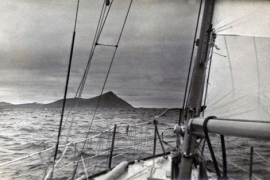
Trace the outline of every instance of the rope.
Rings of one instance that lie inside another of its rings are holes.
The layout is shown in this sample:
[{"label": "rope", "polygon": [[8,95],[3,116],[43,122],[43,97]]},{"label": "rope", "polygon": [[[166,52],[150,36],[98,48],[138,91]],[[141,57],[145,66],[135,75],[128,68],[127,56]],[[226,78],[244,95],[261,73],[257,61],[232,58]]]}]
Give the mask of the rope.
[{"label": "rope", "polygon": [[213,53],[223,57],[228,57],[219,53],[213,52]]},{"label": "rope", "polygon": [[38,155],[43,152],[54,149],[56,147],[52,147],[52,148],[47,149],[39,152],[28,155],[23,157],[12,160],[4,163],[0,164],[0,167],[3,167],[11,164],[18,161],[31,157],[35,155]]},{"label": "rope", "polygon": [[49,172],[48,171],[46,178],[45,176],[45,180],[48,178],[49,178],[50,174],[51,175],[50,180],[53,176],[54,170],[55,168],[62,159],[65,154],[67,150],[68,146],[66,146],[64,151],[61,156],[56,163],[54,162],[53,166]]},{"label": "rope", "polygon": [[[102,7],[98,23],[94,38],[92,45],[92,46],[89,57],[86,68],[84,72],[83,76],[80,83],[75,95],[75,98],[80,98],[82,94],[84,87],[88,72],[90,67],[91,61],[92,60],[95,49],[95,45],[97,42],[101,33],[102,29],[101,30],[102,24],[101,26],[102,22],[104,24],[106,22],[103,22],[104,16],[105,11],[106,13],[106,7],[104,2]],[[64,126],[65,128],[65,125],[70,115],[72,109],[77,109],[78,105],[78,101],[76,101],[76,102],[70,109],[68,113],[67,117],[65,121]],[[74,121],[74,116],[71,121],[71,123],[68,132],[66,140],[66,144],[68,141],[68,140],[72,126],[72,125]],[[108,9],[106,17],[107,16],[109,11]],[[113,0],[112,1],[113,3]]]},{"label": "rope", "polygon": [[[102,95],[105,88],[105,86],[107,82],[110,71],[115,57],[118,46],[120,42],[120,40],[122,36],[123,31],[127,20],[127,18],[129,14],[133,0],[131,0],[129,5],[127,13],[122,27],[115,49],[111,62],[109,66],[108,72],[107,72],[105,80],[103,84],[103,86],[97,103],[95,109],[92,119],[89,126],[86,138],[87,139],[90,133],[91,128],[93,123],[93,121],[96,115],[99,104],[101,99],[101,95]],[[112,5],[112,2],[109,7],[109,9],[104,21],[104,22],[100,30],[98,37],[99,38],[101,34],[103,28],[108,15],[110,9]],[[83,152],[85,147],[86,141],[85,139],[81,152]],[[77,168],[74,170],[74,174],[75,174],[78,166],[74,166]],[[76,164],[78,165],[78,160]],[[89,69],[90,68],[86,69],[89,70]],[[73,176],[74,178],[74,175]]]},{"label": "rope", "polygon": [[[198,29],[200,17],[202,5],[202,0],[200,2],[199,11],[197,19],[196,27],[194,35],[194,39],[193,42],[194,42],[192,46],[192,49],[190,61],[188,73],[186,84],[185,90],[184,99],[182,107],[182,111],[183,110],[185,109],[187,105],[186,104],[187,98],[187,94],[189,82],[190,81],[191,69],[193,61],[194,50],[195,48],[195,43]],[[178,125],[182,124],[181,123],[180,120],[181,122],[181,118],[180,116]]]},{"label": "rope", "polygon": [[[107,11],[107,13],[106,10],[107,6],[105,6],[105,2],[104,1],[103,7],[101,12],[99,22],[96,31],[94,39],[90,53],[86,69],[83,76],[80,89],[79,91],[79,95],[80,97],[82,93],[84,88],[85,83],[90,67],[91,63],[95,50],[97,43],[98,42],[102,32],[104,26],[109,13],[112,5],[113,4],[113,0],[112,1]],[[105,15],[105,19],[104,16],[104,14]],[[105,14],[106,13],[106,16]]]},{"label": "rope", "polygon": [[270,162],[260,154],[255,150],[253,151],[259,156],[266,162],[269,164],[270,164]]},{"label": "rope", "polygon": [[[75,98],[77,97],[80,98],[82,94],[85,84],[90,67],[96,47],[98,43],[97,43],[101,35],[101,33],[102,31],[108,16],[113,0],[112,1],[107,11],[106,10],[107,7],[104,1],[101,11],[98,24],[97,27],[92,45],[92,46],[88,60],[87,65],[80,83],[76,93]],[[73,117],[69,128],[66,140],[67,143],[68,141],[68,139],[71,131],[72,125],[74,121],[74,117]],[[74,106],[70,109],[68,117],[70,115],[71,109],[73,109],[75,105],[76,110],[78,105],[78,104],[78,100]]]},{"label": "rope", "polygon": [[75,22],[74,26],[72,42],[71,47],[69,63],[68,68],[66,81],[64,97],[62,108],[61,118],[60,121],[58,135],[56,144],[54,157],[53,161],[53,165],[52,169],[51,180],[53,177],[53,172],[57,155],[58,148],[61,134],[63,120],[65,108],[66,99],[67,95],[69,80],[71,67],[73,55],[74,45],[76,32],[76,28],[78,13],[80,0],[78,0],[77,3],[77,7],[76,11]]},{"label": "rope", "polygon": [[[87,139],[89,135],[92,125],[94,119],[97,112],[98,107],[101,99],[101,95],[102,95],[105,88],[106,83],[108,79],[109,74],[113,63],[113,61],[115,57],[116,52],[118,48],[119,42],[120,44],[120,40],[122,36],[122,35],[126,22],[127,18],[129,14],[130,10],[133,0],[131,0],[130,3],[125,19],[119,36],[117,44],[117,48],[116,46],[115,49],[109,68],[108,71],[106,75],[105,81],[104,81],[102,89],[100,95],[98,99],[97,105],[96,105],[95,109],[91,122],[89,126],[89,128],[86,138]],[[82,153],[83,151],[85,146],[85,142],[82,149]]]},{"label": "rope", "polygon": [[[130,125],[127,126],[131,127],[136,126],[147,125],[145,124],[150,124],[153,122],[151,121],[147,122],[141,123]],[[126,127],[127,125],[122,125],[124,124],[120,125],[116,125],[119,127]]]},{"label": "rope", "polygon": [[[76,93],[75,96],[75,98],[80,98],[82,94],[84,87],[87,76],[90,66],[93,56],[95,49],[96,46],[94,45],[96,44],[98,40],[98,36],[101,32],[99,31],[103,30],[101,28],[101,23],[106,23],[104,22],[103,22],[104,14],[106,11],[106,7],[104,3],[100,14],[99,20],[95,34],[90,53],[86,68],[85,70],[82,78]],[[78,101],[76,101],[76,102],[70,109],[67,117],[65,122],[66,123],[70,115],[72,109],[77,109],[78,105]],[[71,123],[68,132],[66,140],[67,143],[69,137],[73,122],[74,122],[74,116],[71,121]],[[107,13],[109,12],[108,10]],[[65,123],[64,125],[65,128]],[[112,1],[113,3],[113,0]]]},{"label": "rope", "polygon": [[83,164],[85,175],[87,180],[88,180],[88,176],[87,169],[85,165],[85,164],[82,154],[81,156],[81,160]]}]

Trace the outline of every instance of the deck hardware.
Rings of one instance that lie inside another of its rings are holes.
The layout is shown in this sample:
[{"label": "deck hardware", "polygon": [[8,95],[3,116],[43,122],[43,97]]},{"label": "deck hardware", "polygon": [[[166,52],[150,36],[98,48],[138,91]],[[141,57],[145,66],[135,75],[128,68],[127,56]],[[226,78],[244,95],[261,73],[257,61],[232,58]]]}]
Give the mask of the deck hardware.
[{"label": "deck hardware", "polygon": [[[153,123],[155,127],[155,135],[157,135],[161,146],[162,148],[163,153],[165,154],[165,150],[163,144],[163,143],[160,136],[157,125],[159,123],[157,119],[158,119],[158,117],[157,115],[153,121]],[[168,156],[164,155],[164,158],[167,159],[167,157]]]},{"label": "deck hardware", "polygon": [[183,135],[185,131],[185,127],[183,126],[174,126],[174,133],[178,135],[179,133],[179,135]]},{"label": "deck hardware", "polygon": [[253,147],[251,147],[250,150],[250,162],[249,175],[249,180],[252,180],[252,173],[253,169],[252,171],[253,161],[253,150],[254,152]]},{"label": "deck hardware", "polygon": [[193,155],[191,152],[190,154],[186,152],[183,152],[183,156],[187,158],[194,156]]},{"label": "deck hardware", "polygon": [[200,42],[200,39],[197,39],[195,42],[196,46],[199,46]]}]

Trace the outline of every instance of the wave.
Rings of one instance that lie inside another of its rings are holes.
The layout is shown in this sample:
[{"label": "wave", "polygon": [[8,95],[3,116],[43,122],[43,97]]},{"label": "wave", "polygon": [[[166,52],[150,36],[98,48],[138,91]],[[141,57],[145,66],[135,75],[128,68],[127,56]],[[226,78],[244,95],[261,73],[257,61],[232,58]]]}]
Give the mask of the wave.
[{"label": "wave", "polygon": [[19,131],[33,132],[38,132],[39,130],[40,129],[36,129],[32,127],[22,127],[18,129],[20,130]]},{"label": "wave", "polygon": [[43,149],[48,148],[48,144],[44,142],[32,142],[24,144],[20,147],[25,150],[26,149],[38,149],[36,148],[40,149]]},{"label": "wave", "polygon": [[14,138],[4,135],[0,135],[1,140],[2,139],[9,140],[13,140]]}]

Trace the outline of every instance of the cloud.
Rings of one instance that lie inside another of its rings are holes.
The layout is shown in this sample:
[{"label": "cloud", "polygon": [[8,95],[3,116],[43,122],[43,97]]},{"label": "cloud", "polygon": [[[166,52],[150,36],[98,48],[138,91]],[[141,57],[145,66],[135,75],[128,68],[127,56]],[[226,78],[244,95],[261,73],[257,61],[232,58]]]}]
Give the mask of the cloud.
[{"label": "cloud", "polygon": [[[179,104],[185,83],[197,15],[199,3],[191,4],[174,0],[168,1],[154,0],[150,1],[138,0],[133,3],[112,67],[106,87],[106,91],[110,90],[114,92],[136,106],[175,106]],[[76,2],[69,0],[47,1],[19,0],[1,2],[2,25],[0,29],[0,35],[1,71],[0,83],[4,85],[4,89],[9,89],[12,95],[0,96],[5,101],[16,103],[30,102],[34,101],[41,102],[47,102],[62,98],[63,94],[68,64],[75,17]],[[79,11],[69,90],[69,97],[74,96],[87,63],[89,56],[101,7],[103,1],[81,1]],[[100,93],[115,48],[98,46],[96,49],[84,91],[84,97],[91,97]],[[128,2],[119,1],[115,0],[103,31],[99,42],[113,45],[117,43],[122,24],[128,7]],[[6,92],[0,90],[0,95]]]}]

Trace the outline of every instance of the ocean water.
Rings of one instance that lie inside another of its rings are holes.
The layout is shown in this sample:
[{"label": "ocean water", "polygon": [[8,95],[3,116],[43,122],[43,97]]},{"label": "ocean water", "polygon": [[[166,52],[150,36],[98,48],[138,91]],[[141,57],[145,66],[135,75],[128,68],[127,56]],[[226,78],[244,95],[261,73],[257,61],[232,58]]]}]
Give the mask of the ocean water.
[{"label": "ocean water", "polygon": [[[111,167],[116,165],[123,160],[129,160],[138,159],[149,156],[153,154],[154,127],[151,122],[155,116],[161,114],[162,109],[135,109],[125,110],[105,109],[97,111],[93,123],[88,123],[92,121],[94,110],[90,109],[76,109],[78,110],[66,111],[65,115],[57,158],[57,166],[53,175],[54,179],[68,179],[72,175],[74,168],[74,162],[79,162],[76,178],[85,174],[85,166],[88,174],[95,173],[108,169],[110,150],[112,144],[113,130],[117,132],[115,138],[113,157]],[[54,147],[56,143],[58,133],[61,109],[1,109],[0,132],[0,175],[1,179],[45,179],[49,177],[55,150]],[[253,167],[254,179],[267,179],[270,175],[270,141],[239,138],[233,137],[226,137],[226,145],[228,165],[228,174],[231,179],[247,179],[249,174],[250,154],[250,146],[254,147]],[[159,133],[163,134],[164,145],[166,150],[171,150],[175,145],[175,136],[172,128],[178,123],[178,112],[171,112],[161,118],[158,125]],[[211,138],[215,151],[216,156],[220,164],[222,164],[221,158],[220,141],[218,135],[212,135]],[[157,142],[156,154],[161,153],[162,151],[158,141]],[[204,157],[211,159],[206,146]],[[78,152],[83,148],[85,150],[83,154]],[[63,146],[69,143],[69,146]],[[114,130],[115,123],[117,125]],[[209,167],[211,170],[211,162]]]}]

